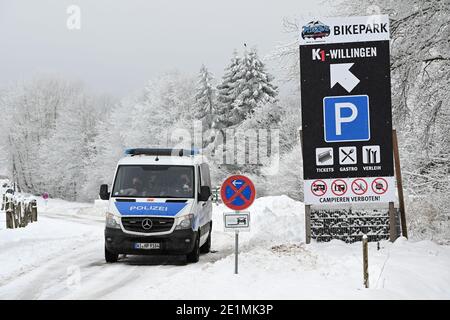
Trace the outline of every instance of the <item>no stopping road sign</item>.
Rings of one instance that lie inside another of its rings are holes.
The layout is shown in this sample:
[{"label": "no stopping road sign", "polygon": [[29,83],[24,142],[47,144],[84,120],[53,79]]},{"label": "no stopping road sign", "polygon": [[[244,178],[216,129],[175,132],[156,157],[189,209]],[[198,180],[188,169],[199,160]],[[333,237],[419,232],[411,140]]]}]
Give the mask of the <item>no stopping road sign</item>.
[{"label": "no stopping road sign", "polygon": [[221,187],[221,197],[223,202],[228,208],[239,211],[247,209],[253,202],[255,198],[256,194],[255,188],[253,183],[248,177],[241,175],[234,175],[227,178],[223,183]]}]

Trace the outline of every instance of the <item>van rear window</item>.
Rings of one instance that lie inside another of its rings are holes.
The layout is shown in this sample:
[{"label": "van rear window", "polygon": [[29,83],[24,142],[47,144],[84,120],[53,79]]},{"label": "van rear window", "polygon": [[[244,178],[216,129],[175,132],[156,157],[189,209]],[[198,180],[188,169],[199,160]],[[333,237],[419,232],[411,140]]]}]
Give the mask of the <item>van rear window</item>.
[{"label": "van rear window", "polygon": [[118,168],[115,180],[112,195],[114,197],[153,198],[194,198],[194,166],[149,165],[122,165]]}]

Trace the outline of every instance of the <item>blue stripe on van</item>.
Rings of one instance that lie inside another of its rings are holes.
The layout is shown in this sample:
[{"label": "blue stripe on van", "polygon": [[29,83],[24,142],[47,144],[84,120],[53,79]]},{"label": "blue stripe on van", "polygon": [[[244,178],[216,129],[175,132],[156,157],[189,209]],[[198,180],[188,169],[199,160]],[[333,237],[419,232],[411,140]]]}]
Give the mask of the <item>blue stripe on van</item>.
[{"label": "blue stripe on van", "polygon": [[146,202],[115,202],[116,207],[121,215],[146,215],[169,216],[174,216],[182,210],[187,204],[185,203],[168,203]]}]

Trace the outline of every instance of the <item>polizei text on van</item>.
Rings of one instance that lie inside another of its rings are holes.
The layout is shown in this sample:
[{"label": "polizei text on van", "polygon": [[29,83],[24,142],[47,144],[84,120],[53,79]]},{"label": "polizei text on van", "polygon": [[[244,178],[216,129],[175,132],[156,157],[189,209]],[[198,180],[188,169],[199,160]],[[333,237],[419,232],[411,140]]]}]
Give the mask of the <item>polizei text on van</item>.
[{"label": "polizei text on van", "polygon": [[168,211],[168,209],[167,207],[151,205],[140,205],[136,206],[130,206],[129,210],[131,211],[135,210],[140,211]]}]

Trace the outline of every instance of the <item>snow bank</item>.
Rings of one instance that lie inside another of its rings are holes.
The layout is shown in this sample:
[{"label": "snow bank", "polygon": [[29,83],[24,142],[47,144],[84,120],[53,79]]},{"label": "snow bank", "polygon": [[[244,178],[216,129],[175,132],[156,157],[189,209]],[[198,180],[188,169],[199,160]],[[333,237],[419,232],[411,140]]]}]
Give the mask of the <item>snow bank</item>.
[{"label": "snow bank", "polygon": [[84,216],[88,217],[97,218],[104,217],[107,207],[108,201],[99,200],[95,200],[94,204],[92,203],[86,203],[72,202],[60,199],[48,199],[47,203],[40,196],[38,199],[38,212],[44,213],[55,214],[65,214],[69,216]]},{"label": "snow bank", "polygon": [[[284,196],[274,196],[258,198],[250,208],[250,232],[240,232],[240,242],[244,248],[250,248],[265,245],[274,245],[280,243],[300,242],[304,240],[304,204],[283,195]],[[220,231],[224,230],[223,219],[223,212],[232,212],[222,204],[218,206],[214,206],[213,213],[213,222],[214,230]],[[234,232],[226,232],[227,238],[234,238]]]},{"label": "snow bank", "polygon": [[104,217],[108,207],[108,201],[106,200],[102,200],[98,199],[94,201],[94,205],[92,205],[89,207],[85,207],[79,208],[79,209],[77,213],[81,215],[86,215],[100,217]]}]

